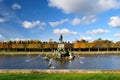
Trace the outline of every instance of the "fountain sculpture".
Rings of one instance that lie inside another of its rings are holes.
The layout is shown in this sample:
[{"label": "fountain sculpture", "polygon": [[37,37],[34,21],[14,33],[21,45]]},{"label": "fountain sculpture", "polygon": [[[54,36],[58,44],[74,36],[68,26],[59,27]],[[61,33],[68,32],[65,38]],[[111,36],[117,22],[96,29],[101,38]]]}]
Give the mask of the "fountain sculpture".
[{"label": "fountain sculpture", "polygon": [[54,55],[50,57],[46,56],[43,58],[49,60],[52,58],[52,59],[63,60],[73,60],[75,58],[74,54],[70,51],[68,50],[70,49],[65,48],[65,46],[63,42],[63,38],[62,33],[59,38],[59,42],[57,50],[54,52]]},{"label": "fountain sculpture", "polygon": [[69,60],[74,59],[75,56],[74,55],[71,51],[68,50],[70,49],[65,48],[65,44],[63,42],[63,38],[62,33],[59,38],[60,43],[58,44],[58,48],[56,52],[56,59],[64,60],[65,59]]}]

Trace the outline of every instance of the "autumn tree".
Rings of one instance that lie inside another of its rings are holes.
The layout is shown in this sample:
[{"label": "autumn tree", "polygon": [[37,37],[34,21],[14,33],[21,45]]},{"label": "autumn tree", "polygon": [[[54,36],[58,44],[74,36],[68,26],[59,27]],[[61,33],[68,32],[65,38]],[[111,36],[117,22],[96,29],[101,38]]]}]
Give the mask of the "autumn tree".
[{"label": "autumn tree", "polygon": [[75,49],[79,49],[80,52],[81,50],[81,48],[85,48],[86,47],[85,43],[86,45],[86,41],[84,40],[80,40],[82,41],[77,41],[74,43],[74,47]]},{"label": "autumn tree", "polygon": [[115,43],[115,45],[117,49],[117,51],[119,51],[120,45],[120,41],[119,41]]},{"label": "autumn tree", "polygon": [[93,42],[94,46],[94,48],[97,48],[99,53],[102,43],[102,39],[100,38],[98,39]]}]

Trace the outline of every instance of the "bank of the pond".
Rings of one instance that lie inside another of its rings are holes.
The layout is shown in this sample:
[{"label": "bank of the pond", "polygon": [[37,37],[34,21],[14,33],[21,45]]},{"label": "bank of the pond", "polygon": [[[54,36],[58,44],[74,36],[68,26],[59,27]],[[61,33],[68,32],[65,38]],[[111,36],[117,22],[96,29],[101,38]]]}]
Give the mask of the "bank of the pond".
[{"label": "bank of the pond", "polygon": [[58,74],[0,74],[0,80],[120,80],[120,75],[118,74],[103,74],[99,73],[95,74],[73,74],[75,73],[67,74],[62,74],[56,73]]},{"label": "bank of the pond", "polygon": [[72,52],[75,54],[88,55],[92,55],[96,54],[94,55],[98,54],[97,55],[101,54],[110,55],[120,55],[120,51],[98,51],[100,52],[96,51],[89,51],[91,52],[87,51],[74,52],[76,51]]},{"label": "bank of the pond", "polygon": [[35,54],[39,54],[37,55],[42,54],[53,54],[55,52],[0,52],[1,56],[2,54],[5,55],[3,54],[8,55],[23,55],[26,54],[24,55],[29,54],[34,55]]},{"label": "bank of the pond", "polygon": [[[85,55],[95,55],[93,54],[97,55],[95,54],[101,54],[114,55],[120,55],[120,51],[98,51],[100,52],[96,51],[89,51],[91,52],[87,51],[73,51],[72,53],[76,54]],[[28,54],[32,54],[30,55],[35,54],[54,54],[56,52],[6,52],[2,51],[1,53],[0,51],[0,55],[1,54],[5,55],[3,54],[8,55],[20,55],[23,54],[21,55]]]},{"label": "bank of the pond", "polygon": [[64,74],[62,73],[67,74],[69,73],[70,75],[70,73],[73,74],[71,73],[80,74],[93,74],[97,73],[102,74],[120,74],[120,70],[87,70],[73,69],[0,69],[0,74],[29,74],[34,73],[38,73],[42,74],[40,73],[51,74],[59,74],[57,73],[62,74],[60,73]]}]

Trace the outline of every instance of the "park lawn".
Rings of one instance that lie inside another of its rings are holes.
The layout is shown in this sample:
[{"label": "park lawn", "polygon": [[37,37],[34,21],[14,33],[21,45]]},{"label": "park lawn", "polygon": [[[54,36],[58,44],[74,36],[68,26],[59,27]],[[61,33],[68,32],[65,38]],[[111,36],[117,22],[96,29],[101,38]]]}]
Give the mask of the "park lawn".
[{"label": "park lawn", "polygon": [[104,74],[100,73],[92,74],[79,74],[75,73],[74,75],[74,73],[64,74],[56,73],[58,74],[44,74],[46,73],[42,74],[38,74],[34,73],[36,74],[32,73],[34,74],[30,73],[32,74],[0,74],[0,80],[120,80],[120,74]]}]

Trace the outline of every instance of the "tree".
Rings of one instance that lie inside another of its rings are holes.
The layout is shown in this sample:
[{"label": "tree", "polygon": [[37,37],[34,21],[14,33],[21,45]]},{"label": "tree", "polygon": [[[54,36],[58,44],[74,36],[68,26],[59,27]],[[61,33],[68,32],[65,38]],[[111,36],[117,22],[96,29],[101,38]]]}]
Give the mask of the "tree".
[{"label": "tree", "polygon": [[78,50],[81,51],[81,48],[85,48],[85,46],[86,42],[84,41],[76,41],[74,44],[74,48],[76,49],[80,49]]},{"label": "tree", "polygon": [[106,47],[108,52],[110,50],[108,49],[112,47],[112,43],[114,42],[107,40],[105,41],[106,43]]},{"label": "tree", "polygon": [[94,46],[94,47],[98,49],[98,53],[99,52],[102,44],[102,39],[100,38],[98,39],[93,42]]},{"label": "tree", "polygon": [[9,42],[6,42],[8,46],[7,51],[10,51],[12,45],[12,41],[7,41]]},{"label": "tree", "polygon": [[115,43],[115,45],[117,49],[117,51],[119,51],[120,45],[120,41],[119,41]]},{"label": "tree", "polygon": [[90,49],[93,47],[93,43],[87,43],[86,45],[89,50],[88,50],[90,53]]}]

